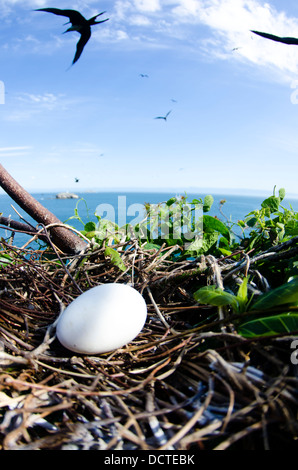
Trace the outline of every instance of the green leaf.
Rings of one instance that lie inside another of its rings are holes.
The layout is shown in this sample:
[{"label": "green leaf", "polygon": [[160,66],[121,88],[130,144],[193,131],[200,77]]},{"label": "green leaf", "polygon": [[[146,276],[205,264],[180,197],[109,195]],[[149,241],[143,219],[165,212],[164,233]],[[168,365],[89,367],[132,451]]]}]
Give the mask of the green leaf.
[{"label": "green leaf", "polygon": [[286,233],[290,234],[290,235],[294,236],[298,235],[298,221],[294,220],[290,220],[287,224],[286,229]]},{"label": "green leaf", "polygon": [[224,249],[226,248],[219,247],[219,249],[220,253],[221,253],[225,256],[229,256],[233,253],[232,252],[231,250]]},{"label": "green leaf", "polygon": [[274,212],[278,211],[280,203],[280,198],[275,196],[270,196],[270,197],[264,200],[261,205],[264,208],[269,208],[270,210],[270,212]]},{"label": "green leaf", "polygon": [[223,247],[230,248],[230,244],[228,239],[224,236],[222,236],[219,241],[219,247]]},{"label": "green leaf", "polygon": [[194,198],[191,202],[191,204],[196,205],[203,205],[202,199],[199,200],[199,199]]},{"label": "green leaf", "polygon": [[242,336],[252,338],[252,337],[265,336],[287,333],[298,331],[298,314],[292,314],[284,313],[284,314],[266,317],[257,319],[241,324],[238,329],[238,333]]},{"label": "green leaf", "polygon": [[88,232],[95,231],[96,229],[96,224],[93,222],[89,222],[87,223],[86,223],[84,227],[84,231]]},{"label": "green leaf", "polygon": [[0,255],[0,266],[4,266],[8,264],[12,263],[12,259],[10,255],[4,253]]},{"label": "green leaf", "polygon": [[213,196],[211,195],[206,195],[204,199],[203,210],[203,212],[209,212],[213,204],[214,200]]},{"label": "green leaf", "polygon": [[115,236],[115,235],[119,230],[119,229],[118,225],[113,222],[106,219],[101,219],[97,226],[97,229],[98,237],[103,238],[101,239],[105,238],[110,235]]},{"label": "green leaf", "polygon": [[252,306],[251,310],[257,310],[268,309],[280,305],[293,304],[298,302],[298,276],[293,278],[290,282],[284,284],[272,290],[267,293],[262,295]]},{"label": "green leaf", "polygon": [[282,189],[279,189],[279,196],[281,202],[284,198],[286,194],[286,192],[284,188],[280,188]]},{"label": "green leaf", "polygon": [[167,206],[171,206],[173,204],[177,201],[177,198],[175,197],[173,197],[169,199],[166,203]]},{"label": "green leaf", "polygon": [[216,286],[212,285],[213,286],[206,286],[201,288],[194,293],[194,297],[199,303],[216,306],[222,306],[231,305],[234,310],[238,311],[238,301],[234,295],[224,291]]},{"label": "green leaf", "polygon": [[189,244],[187,247],[187,252],[185,253],[196,253],[196,254],[207,251],[204,246],[204,241],[199,237],[195,237],[195,239],[189,243]]},{"label": "green leaf", "polygon": [[91,240],[93,238],[101,234],[98,231],[94,230],[92,231],[87,231],[89,232],[82,231],[81,233],[86,237]]},{"label": "green leaf", "polygon": [[245,228],[245,224],[246,225],[244,221],[242,220],[238,220],[237,225],[242,228]]},{"label": "green leaf", "polygon": [[203,240],[199,239],[196,241],[200,243],[201,247],[201,253],[207,253],[212,247],[216,246],[218,239],[218,233],[216,232],[206,233],[204,232],[203,236]]},{"label": "green leaf", "polygon": [[220,233],[225,236],[229,241],[230,239],[230,232],[229,230],[224,223],[214,217],[208,215],[204,215],[203,218],[204,230],[212,231],[216,231]]},{"label": "green leaf", "polygon": [[238,302],[238,310],[239,312],[243,312],[244,311],[248,301],[248,291],[247,286],[248,282],[248,278],[246,277],[240,285],[238,290],[236,298]]},{"label": "green leaf", "polygon": [[142,248],[145,250],[153,250],[153,249],[158,251],[160,249],[160,245],[148,242],[148,243],[145,244]]},{"label": "green leaf", "polygon": [[248,277],[244,278],[242,283],[240,284],[237,295],[237,298],[241,299],[243,301],[247,301],[247,291]]},{"label": "green leaf", "polygon": [[258,220],[256,217],[252,217],[246,220],[246,222],[247,226],[251,228],[255,226],[257,224]]},{"label": "green leaf", "polygon": [[118,267],[121,271],[125,271],[126,269],[126,267],[119,253],[114,249],[110,247],[106,247],[104,254],[109,257],[112,264]]}]

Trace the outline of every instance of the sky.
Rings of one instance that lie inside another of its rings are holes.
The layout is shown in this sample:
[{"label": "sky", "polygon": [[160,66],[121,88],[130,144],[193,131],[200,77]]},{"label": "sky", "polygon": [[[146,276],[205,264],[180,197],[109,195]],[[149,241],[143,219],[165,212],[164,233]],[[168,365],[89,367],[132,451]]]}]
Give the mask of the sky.
[{"label": "sky", "polygon": [[[283,36],[298,37],[298,4],[296,0],[114,0],[59,1],[55,0],[0,0],[0,164],[29,192],[65,191],[162,190],[205,192],[209,188],[244,194],[263,192],[272,193],[274,186],[286,189],[287,194],[298,194],[298,47],[277,43],[253,34],[251,29]],[[46,7],[78,9],[87,19],[105,10],[100,19],[109,18],[106,22],[92,27],[92,35],[77,63],[71,66],[79,36],[77,32],[65,32],[68,18],[34,10]],[[167,120],[155,118],[169,113]]]}]

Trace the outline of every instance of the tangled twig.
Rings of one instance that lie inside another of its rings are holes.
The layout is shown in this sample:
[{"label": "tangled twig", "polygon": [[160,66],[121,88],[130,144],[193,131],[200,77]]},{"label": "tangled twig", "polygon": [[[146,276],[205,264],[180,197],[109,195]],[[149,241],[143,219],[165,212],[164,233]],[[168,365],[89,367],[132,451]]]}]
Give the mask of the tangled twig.
[{"label": "tangled twig", "polygon": [[[0,443],[1,449],[117,449],[136,450],[218,449],[239,448],[247,441],[256,448],[275,448],[275,435],[279,442],[295,443],[298,429],[296,420],[298,380],[290,366],[286,367],[279,355],[288,355],[290,336],[247,340],[230,329],[223,328],[227,321],[237,323],[237,316],[217,319],[213,307],[198,305],[192,294],[200,286],[211,282],[222,288],[236,274],[254,275],[259,290],[267,287],[263,275],[256,270],[256,259],[246,256],[238,263],[230,259],[201,258],[176,262],[171,260],[171,248],[163,246],[158,250],[147,250],[136,242],[114,245],[126,267],[122,272],[105,255],[104,247],[93,248],[81,254],[66,258],[53,247],[43,251],[15,248],[3,242],[0,272]],[[97,356],[75,355],[61,346],[55,335],[55,324],[62,308],[87,289],[105,282],[122,282],[132,284],[145,298],[148,310],[147,321],[142,331],[134,341],[119,350]],[[281,256],[283,250],[274,250],[276,255]],[[292,250],[293,246],[287,246],[286,251]]]}]

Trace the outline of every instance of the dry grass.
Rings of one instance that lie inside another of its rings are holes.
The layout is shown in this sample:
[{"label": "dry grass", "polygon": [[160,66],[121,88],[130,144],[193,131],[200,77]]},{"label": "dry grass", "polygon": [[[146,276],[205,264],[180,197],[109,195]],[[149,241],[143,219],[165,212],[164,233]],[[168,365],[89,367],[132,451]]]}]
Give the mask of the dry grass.
[{"label": "dry grass", "polygon": [[[192,295],[200,286],[215,282],[222,269],[233,269],[230,259],[219,262],[211,258],[201,258],[193,262],[170,262],[171,248],[163,248],[159,252],[145,250],[137,245],[118,246],[127,269],[121,272],[105,257],[103,249],[94,250],[80,257],[63,260],[54,252],[27,251],[3,244],[1,253],[7,253],[13,261],[0,267],[0,447],[4,450],[106,449],[155,450],[274,449],[294,448],[297,443],[297,372],[290,361],[290,337],[247,340],[237,334],[233,317],[219,321],[215,308],[197,305]],[[75,355],[62,347],[56,338],[53,324],[59,315],[61,304],[67,305],[82,292],[96,285],[108,282],[130,283],[143,294],[148,306],[148,317],[144,328],[137,338],[125,347],[113,352],[96,356]]]}]

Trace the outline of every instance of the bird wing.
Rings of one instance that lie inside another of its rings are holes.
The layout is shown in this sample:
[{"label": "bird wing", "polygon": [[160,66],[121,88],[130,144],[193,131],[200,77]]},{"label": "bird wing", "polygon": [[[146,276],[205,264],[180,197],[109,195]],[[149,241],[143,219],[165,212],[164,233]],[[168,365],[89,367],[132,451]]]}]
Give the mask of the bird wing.
[{"label": "bird wing", "polygon": [[93,25],[99,24],[105,22],[109,20],[109,18],[106,19],[98,21],[94,21],[92,24],[89,19],[88,23],[90,24]]},{"label": "bird wing", "polygon": [[168,116],[171,112],[171,110],[164,116],[158,116],[154,118],[157,119],[162,119],[166,120]]},{"label": "bird wing", "polygon": [[287,37],[281,37],[267,33],[251,30],[253,31],[250,31],[262,37],[279,42],[283,43],[288,44],[298,45],[298,40],[297,38]]},{"label": "bird wing", "polygon": [[63,10],[56,8],[43,8],[35,10],[38,11],[43,11],[52,13],[60,16],[64,16],[68,17],[71,23],[74,24],[79,24],[86,21],[86,19],[78,11],[69,9],[63,9]]},{"label": "bird wing", "polygon": [[89,27],[90,28],[85,28],[83,32],[81,32],[81,37],[77,44],[76,53],[72,63],[73,65],[79,59],[81,55],[86,44],[90,38],[91,36],[91,28]]},{"label": "bird wing", "polygon": [[107,12],[105,11],[102,12],[89,19],[88,22],[91,25],[93,25],[101,23],[107,21],[108,19],[97,21],[96,22],[97,17],[101,16]]}]

